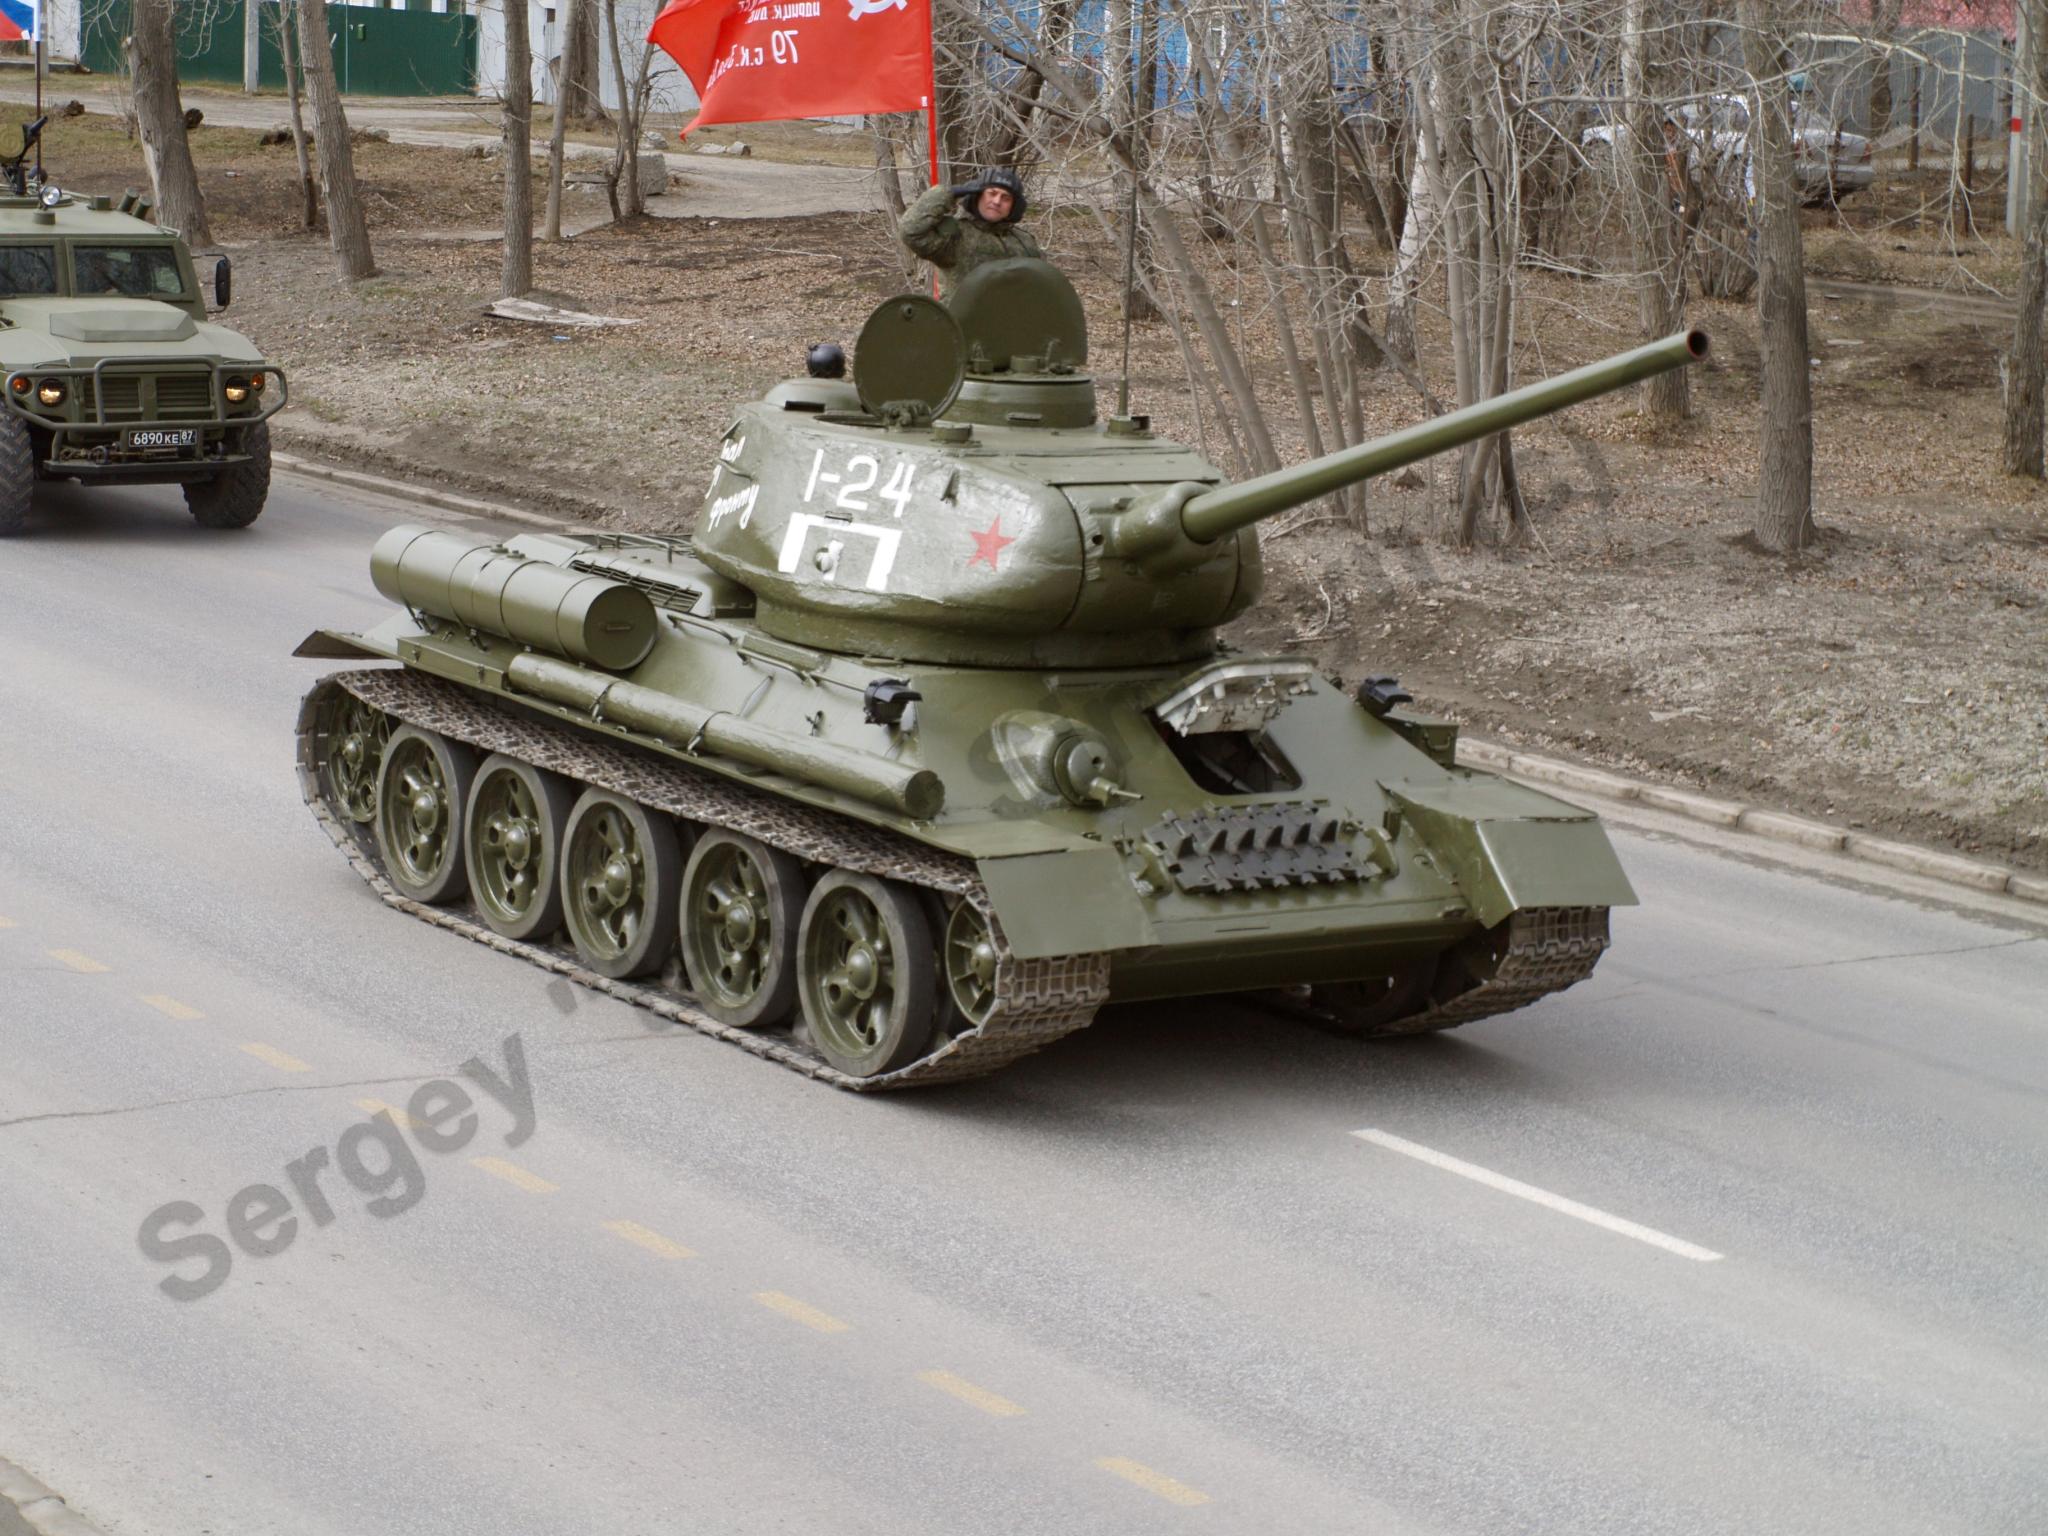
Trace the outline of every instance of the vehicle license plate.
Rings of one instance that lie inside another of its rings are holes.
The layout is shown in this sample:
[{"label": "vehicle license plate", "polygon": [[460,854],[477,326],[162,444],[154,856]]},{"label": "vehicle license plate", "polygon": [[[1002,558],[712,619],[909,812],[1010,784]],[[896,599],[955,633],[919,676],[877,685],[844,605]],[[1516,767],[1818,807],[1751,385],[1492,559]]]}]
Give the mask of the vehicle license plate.
[{"label": "vehicle license plate", "polygon": [[164,449],[197,447],[199,438],[197,427],[170,429],[129,429],[125,435],[125,446],[134,449]]}]

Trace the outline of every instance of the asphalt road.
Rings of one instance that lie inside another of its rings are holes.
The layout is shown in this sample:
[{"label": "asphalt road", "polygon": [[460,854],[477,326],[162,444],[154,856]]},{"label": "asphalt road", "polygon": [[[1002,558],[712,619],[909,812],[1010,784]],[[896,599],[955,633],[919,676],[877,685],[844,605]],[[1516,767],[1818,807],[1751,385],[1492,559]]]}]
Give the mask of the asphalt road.
[{"label": "asphalt road", "polygon": [[[750,1532],[2038,1532],[2048,1527],[2048,943],[2015,929],[1631,834],[1618,842],[1644,897],[1592,982],[1535,1008],[1445,1037],[1366,1048],[1230,1005],[1128,1010],[983,1084],[873,1101],[835,1092],[390,912],[363,889],[301,807],[290,763],[296,697],[326,665],[288,655],[309,628],[372,620],[366,549],[403,506],[288,480],[247,535],[202,534],[171,491],[50,492],[30,535],[0,550],[0,1448],[118,1536]],[[206,1266],[146,1259],[137,1233],[152,1210],[187,1199],[219,1236],[230,1197],[318,1147],[372,1179],[387,1154],[349,1129],[474,1056],[505,1077],[512,1033],[523,1043],[537,1129],[508,1146],[514,1115],[476,1091],[476,1139],[367,1194],[326,1169],[284,1252],[234,1260],[212,1294],[176,1302],[158,1284]]]}]

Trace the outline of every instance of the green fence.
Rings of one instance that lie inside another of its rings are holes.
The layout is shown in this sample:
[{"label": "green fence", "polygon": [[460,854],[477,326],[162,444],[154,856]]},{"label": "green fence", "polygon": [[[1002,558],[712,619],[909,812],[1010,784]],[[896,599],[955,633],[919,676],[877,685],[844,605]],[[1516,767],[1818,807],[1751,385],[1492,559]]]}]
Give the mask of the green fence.
[{"label": "green fence", "polygon": [[[474,16],[334,4],[327,11],[337,79],[343,92],[388,96],[467,95],[475,90],[478,52],[478,21]],[[176,8],[180,79],[185,82],[242,85],[244,0],[225,0],[217,5],[180,4]],[[83,23],[82,62],[95,72],[114,73],[122,69],[121,42],[130,30],[131,0],[116,0],[89,8]],[[284,89],[283,69],[276,43],[277,3],[261,0],[260,84],[266,89]]]}]

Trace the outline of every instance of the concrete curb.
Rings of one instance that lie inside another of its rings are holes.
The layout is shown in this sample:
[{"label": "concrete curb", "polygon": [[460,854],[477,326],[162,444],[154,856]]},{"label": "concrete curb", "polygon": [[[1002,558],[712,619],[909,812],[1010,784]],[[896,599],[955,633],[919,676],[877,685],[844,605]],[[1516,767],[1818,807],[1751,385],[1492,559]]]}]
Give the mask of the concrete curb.
[{"label": "concrete curb", "polygon": [[[1461,736],[1456,756],[1462,765],[1504,774],[1536,784],[1612,800],[1638,804],[1726,830],[1855,859],[1972,890],[2048,905],[2048,877],[1925,847],[1883,839],[1764,807],[1750,806],[1554,758],[1517,752],[1504,745]],[[507,520],[551,530],[574,529],[575,522],[327,464],[284,453],[275,453],[273,463],[298,474],[485,519]]]},{"label": "concrete curb", "polygon": [[484,519],[511,521],[554,532],[573,525],[570,521],[430,487],[338,467],[284,452],[273,452],[272,465],[297,475],[321,480]]},{"label": "concrete curb", "polygon": [[1764,839],[1840,855],[1968,889],[2048,905],[2048,877],[1940,850],[1884,839],[1767,808],[1749,806],[1552,758],[1517,752],[1497,743],[1460,738],[1458,762],[1544,786],[1640,805]]},{"label": "concrete curb", "polygon": [[24,1522],[40,1536],[106,1536],[102,1529],[79,1516],[54,1491],[13,1463],[0,1457],[0,1500],[11,1506]]}]

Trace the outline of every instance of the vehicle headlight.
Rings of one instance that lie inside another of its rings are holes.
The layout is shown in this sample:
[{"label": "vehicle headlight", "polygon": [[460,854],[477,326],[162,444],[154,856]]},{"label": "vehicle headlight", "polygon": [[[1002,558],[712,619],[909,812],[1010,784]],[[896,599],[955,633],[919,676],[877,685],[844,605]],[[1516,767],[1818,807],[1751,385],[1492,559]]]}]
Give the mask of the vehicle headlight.
[{"label": "vehicle headlight", "polygon": [[36,394],[39,402],[46,407],[54,407],[62,405],[67,396],[67,389],[62,381],[54,378],[43,380],[37,388]]},{"label": "vehicle headlight", "polygon": [[251,392],[249,381],[239,378],[231,378],[224,384],[224,394],[227,401],[234,404],[240,404],[247,400]]},{"label": "vehicle headlight", "polygon": [[25,375],[15,375],[10,380],[10,388],[15,395],[26,395],[32,389],[32,381]]},{"label": "vehicle headlight", "polygon": [[251,376],[248,381],[248,386],[251,393],[260,395],[266,387],[265,375],[260,372]]}]

